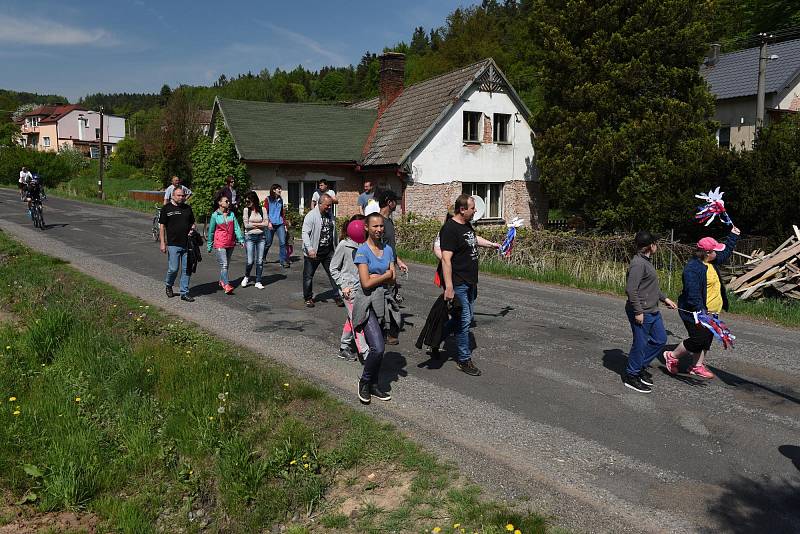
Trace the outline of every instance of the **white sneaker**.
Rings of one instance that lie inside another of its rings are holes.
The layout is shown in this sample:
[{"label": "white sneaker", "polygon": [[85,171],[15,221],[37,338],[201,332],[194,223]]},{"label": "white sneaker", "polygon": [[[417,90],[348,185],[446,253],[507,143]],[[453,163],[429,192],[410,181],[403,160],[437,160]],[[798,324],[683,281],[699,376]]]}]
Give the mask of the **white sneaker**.
[{"label": "white sneaker", "polygon": [[246,287],[248,285],[249,281],[248,277],[244,277],[241,282],[240,286],[242,287]]},{"label": "white sneaker", "polygon": [[257,282],[254,287],[260,290],[265,288],[265,287],[261,282]]}]

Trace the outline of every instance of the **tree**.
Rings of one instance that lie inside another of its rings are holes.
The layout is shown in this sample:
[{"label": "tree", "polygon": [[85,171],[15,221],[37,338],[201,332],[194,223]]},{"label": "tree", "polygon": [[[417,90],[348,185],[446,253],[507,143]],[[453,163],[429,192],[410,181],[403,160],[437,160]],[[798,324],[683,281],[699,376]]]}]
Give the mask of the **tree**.
[{"label": "tree", "polygon": [[13,122],[0,122],[0,146],[11,146],[16,145],[20,135],[20,128]]},{"label": "tree", "polygon": [[643,224],[654,229],[667,228],[685,221],[686,200],[707,176],[707,158],[718,152],[713,134],[713,100],[697,70],[708,44],[707,13],[712,0],[607,0],[600,2],[585,0],[533,0],[530,32],[544,105],[532,120],[535,128],[545,131],[538,141],[538,161],[546,191],[565,209],[577,211],[604,228],[632,229]]},{"label": "tree", "polygon": [[236,180],[238,191],[245,191],[249,189],[250,183],[245,164],[241,163],[232,138],[222,120],[218,118],[215,124],[215,138],[213,142],[209,137],[204,136],[199,139],[192,151],[191,158],[193,177],[192,187],[193,195],[190,202],[200,216],[210,213],[214,194],[223,186],[225,177],[231,174]]}]

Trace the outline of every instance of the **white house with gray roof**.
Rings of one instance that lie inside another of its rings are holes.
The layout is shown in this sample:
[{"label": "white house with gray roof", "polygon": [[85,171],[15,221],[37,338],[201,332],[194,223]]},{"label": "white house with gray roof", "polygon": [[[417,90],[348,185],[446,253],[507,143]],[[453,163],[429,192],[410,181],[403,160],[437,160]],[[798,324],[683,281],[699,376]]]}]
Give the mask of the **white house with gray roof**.
[{"label": "white house with gray roof", "polygon": [[[536,168],[533,132],[527,121],[530,112],[492,59],[486,59],[410,86],[404,87],[405,55],[389,52],[382,55],[378,97],[346,106],[246,102],[217,98],[213,117],[221,117],[232,135],[241,160],[246,164],[256,190],[266,191],[273,182],[282,186],[291,205],[306,208],[318,179],[324,177],[335,184],[338,216],[357,212],[356,199],[365,180],[396,191],[401,197],[401,212],[443,219],[461,192],[481,196],[487,204],[486,220],[500,223],[518,216],[535,227],[546,223],[547,209]],[[214,136],[214,121],[208,135]]]},{"label": "white house with gray roof", "polygon": [[[719,145],[743,150],[750,149],[755,138],[757,106],[757,91],[760,47],[756,47],[720,55],[713,50],[700,70],[716,100],[715,119],[721,124],[717,134]],[[767,63],[765,106],[765,125],[777,119],[782,115],[800,110],[800,39],[768,45],[767,57],[772,57]]]}]

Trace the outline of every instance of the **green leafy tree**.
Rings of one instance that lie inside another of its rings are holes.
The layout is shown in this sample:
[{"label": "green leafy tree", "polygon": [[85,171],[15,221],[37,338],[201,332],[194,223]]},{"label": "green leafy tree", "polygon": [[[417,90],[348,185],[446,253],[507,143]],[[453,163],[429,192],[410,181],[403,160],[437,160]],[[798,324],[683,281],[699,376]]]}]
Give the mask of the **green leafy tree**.
[{"label": "green leafy tree", "polygon": [[17,143],[20,133],[20,128],[14,122],[0,122],[0,146],[11,146]]},{"label": "green leafy tree", "polygon": [[211,212],[214,194],[223,187],[226,176],[231,175],[236,179],[237,189],[241,192],[249,190],[250,182],[245,165],[241,163],[232,138],[221,119],[218,119],[215,125],[216,138],[213,142],[209,137],[203,136],[198,140],[191,154],[193,178],[192,187],[193,195],[190,202],[195,209],[196,216],[204,218]]},{"label": "green leafy tree", "polygon": [[546,190],[562,208],[579,212],[605,228],[632,229],[636,227],[667,228],[685,221],[687,197],[707,178],[707,159],[718,152],[713,134],[713,100],[697,70],[708,44],[707,15],[711,0],[533,0],[530,32],[542,90],[543,106],[532,120],[536,128],[544,131],[537,143],[539,165]]}]

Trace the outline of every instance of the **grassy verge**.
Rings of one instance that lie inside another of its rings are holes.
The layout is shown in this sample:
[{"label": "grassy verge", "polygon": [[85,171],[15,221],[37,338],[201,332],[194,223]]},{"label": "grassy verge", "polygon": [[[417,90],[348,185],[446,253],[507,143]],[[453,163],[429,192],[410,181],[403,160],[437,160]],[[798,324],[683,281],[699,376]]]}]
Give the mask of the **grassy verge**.
[{"label": "grassy verge", "polygon": [[[624,296],[624,267],[617,266],[608,266],[607,273],[596,274],[596,270],[579,275],[567,270],[549,269],[536,269],[508,264],[499,260],[490,260],[481,262],[481,271],[501,276],[603,292]],[[730,304],[730,312],[751,318],[773,322],[783,326],[800,327],[800,304],[793,301],[783,301],[772,299],[765,299],[758,301],[742,301],[731,295]],[[672,273],[671,282],[667,271],[659,271],[662,288],[676,302],[682,285],[680,268]],[[406,250],[399,248],[397,253],[404,259],[435,266],[439,262],[432,253]],[[616,276],[608,276],[613,269],[619,271]]]},{"label": "grassy verge", "polygon": [[129,190],[150,190],[159,189],[158,185],[153,183],[151,179],[135,174],[124,176],[111,176],[104,179],[104,186],[105,200],[97,197],[97,171],[93,169],[80,174],[69,181],[61,184],[57,187],[48,190],[48,194],[59,197],[127,208],[148,213],[152,213],[154,209],[154,203],[150,202],[132,200],[128,195]]},{"label": "grassy verge", "polygon": [[347,407],[278,366],[265,364],[253,354],[215,338],[73,270],[63,262],[35,253],[0,233],[0,448],[0,495],[10,496],[0,508],[0,523],[21,528],[46,513],[69,510],[96,517],[99,532],[212,531],[241,532],[267,531],[280,524],[285,532],[467,532],[502,533],[510,522],[523,533],[553,531],[541,516],[482,498],[478,489],[387,425]]}]

